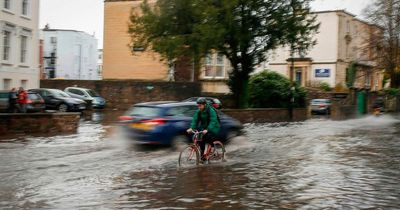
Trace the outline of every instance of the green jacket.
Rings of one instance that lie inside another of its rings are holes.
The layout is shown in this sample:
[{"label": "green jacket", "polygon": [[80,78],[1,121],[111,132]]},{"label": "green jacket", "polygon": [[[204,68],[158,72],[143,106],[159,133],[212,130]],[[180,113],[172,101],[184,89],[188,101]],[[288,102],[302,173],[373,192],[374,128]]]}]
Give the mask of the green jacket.
[{"label": "green jacket", "polygon": [[[220,129],[220,125],[217,118],[217,114],[215,110],[207,104],[204,110],[204,111],[197,110],[193,117],[191,124],[191,128],[194,130],[200,129],[201,130],[207,130],[215,135],[217,135]],[[210,113],[210,121],[208,125],[207,126],[208,117],[208,113]],[[199,121],[198,117],[200,111],[200,115],[201,119],[199,124]],[[209,111],[207,110],[208,108],[209,110]]]}]

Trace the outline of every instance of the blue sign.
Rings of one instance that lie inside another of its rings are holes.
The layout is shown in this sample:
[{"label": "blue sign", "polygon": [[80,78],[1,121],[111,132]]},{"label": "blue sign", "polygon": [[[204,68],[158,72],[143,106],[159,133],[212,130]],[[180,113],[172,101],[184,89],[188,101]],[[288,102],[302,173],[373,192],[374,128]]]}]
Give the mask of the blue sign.
[{"label": "blue sign", "polygon": [[315,69],[315,77],[330,77],[330,69]]}]

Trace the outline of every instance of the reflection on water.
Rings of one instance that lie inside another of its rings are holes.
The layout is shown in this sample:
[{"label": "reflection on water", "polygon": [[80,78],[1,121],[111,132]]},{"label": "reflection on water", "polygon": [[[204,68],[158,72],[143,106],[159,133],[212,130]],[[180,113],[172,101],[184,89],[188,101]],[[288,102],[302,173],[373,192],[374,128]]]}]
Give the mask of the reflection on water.
[{"label": "reflection on water", "polygon": [[247,124],[246,129],[247,137],[235,138],[227,147],[227,162],[182,169],[177,168],[178,153],[168,148],[146,149],[133,145],[129,139],[125,139],[120,129],[113,122],[120,113],[114,115],[102,113],[82,122],[77,134],[51,137],[16,139],[0,143],[0,208],[26,208],[73,209],[80,208],[95,209],[99,208],[114,209],[248,209],[321,209],[325,208],[342,209],[394,209],[400,206],[400,184],[397,179],[400,175],[400,121],[395,117],[387,116],[341,121],[333,121],[320,118],[298,123]]}]

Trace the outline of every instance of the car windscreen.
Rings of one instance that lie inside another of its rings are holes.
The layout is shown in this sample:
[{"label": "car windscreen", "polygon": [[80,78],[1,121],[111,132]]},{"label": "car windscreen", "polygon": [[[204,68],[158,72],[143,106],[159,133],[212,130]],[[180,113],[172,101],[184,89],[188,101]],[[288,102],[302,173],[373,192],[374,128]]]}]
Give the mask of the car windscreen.
[{"label": "car windscreen", "polygon": [[99,97],[100,96],[96,91],[92,90],[87,90],[87,93],[92,97]]},{"label": "car windscreen", "polygon": [[127,115],[131,116],[135,116],[152,117],[156,117],[160,115],[161,109],[157,107],[139,106],[134,106],[128,111]]},{"label": "car windscreen", "polygon": [[323,104],[330,103],[330,101],[328,100],[313,100],[312,99],[311,104]]},{"label": "car windscreen", "polygon": [[52,90],[51,93],[56,97],[66,98],[70,98],[72,96],[70,96],[66,93],[62,91],[58,90]]}]

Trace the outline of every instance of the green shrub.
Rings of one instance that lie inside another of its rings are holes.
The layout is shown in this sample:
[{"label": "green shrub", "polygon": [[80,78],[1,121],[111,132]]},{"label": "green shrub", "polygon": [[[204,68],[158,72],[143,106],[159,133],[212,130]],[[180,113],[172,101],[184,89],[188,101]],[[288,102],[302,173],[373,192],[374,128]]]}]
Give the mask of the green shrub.
[{"label": "green shrub", "polygon": [[384,89],[384,91],[387,95],[394,96],[399,95],[400,93],[400,89],[396,88],[386,88],[388,89]]},{"label": "green shrub", "polygon": [[328,83],[326,82],[321,82],[319,86],[320,88],[321,89],[325,91],[331,91],[332,89]]},{"label": "green shrub", "polygon": [[[250,107],[257,108],[285,108],[289,107],[291,98],[290,81],[285,77],[277,73],[269,71],[264,71],[251,76],[249,84],[249,101]],[[294,107],[304,107],[305,103],[306,91],[302,88],[296,85],[293,95],[294,95]]]}]

